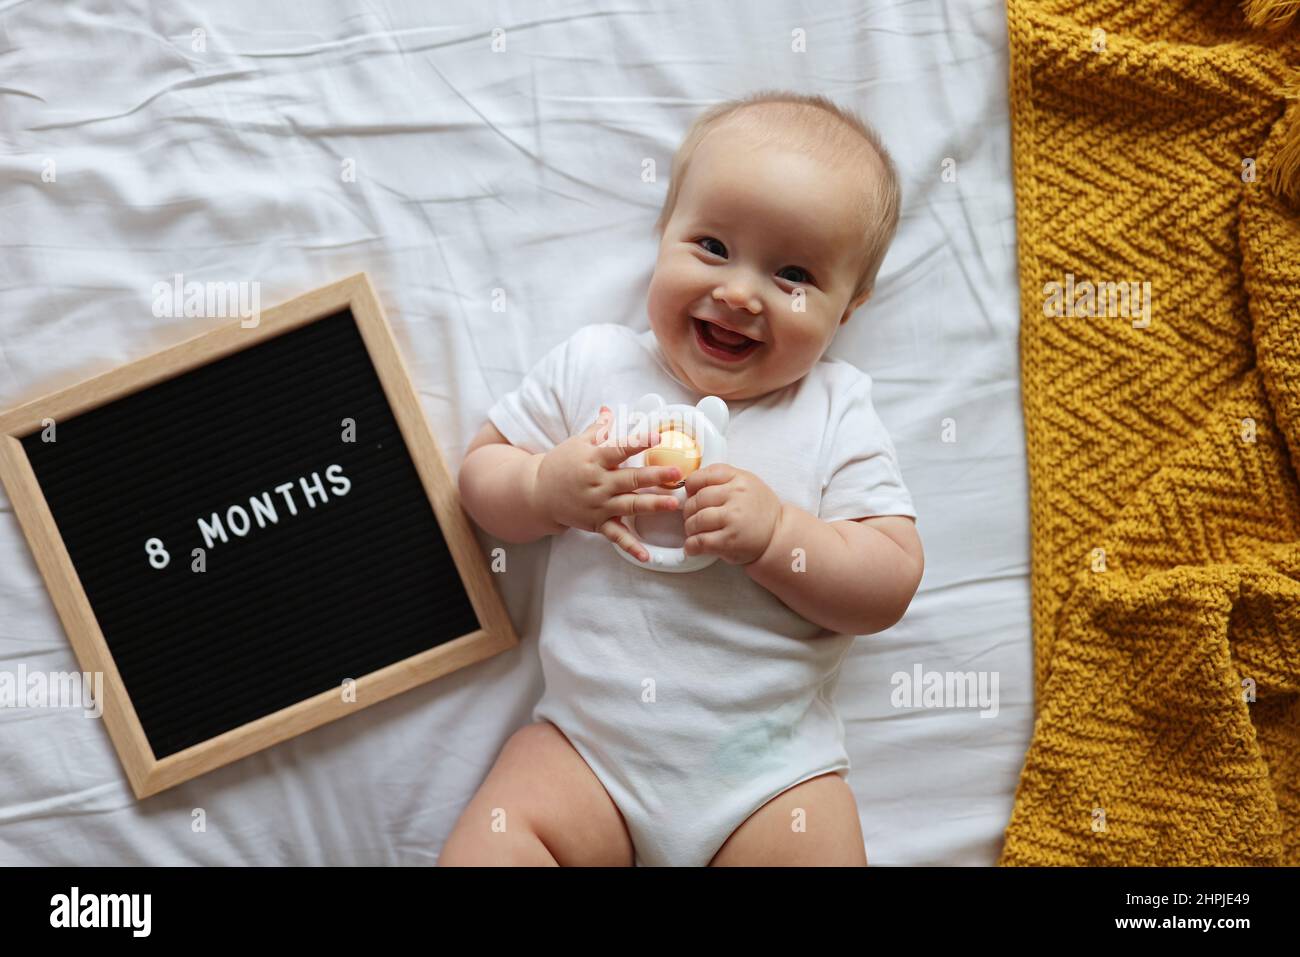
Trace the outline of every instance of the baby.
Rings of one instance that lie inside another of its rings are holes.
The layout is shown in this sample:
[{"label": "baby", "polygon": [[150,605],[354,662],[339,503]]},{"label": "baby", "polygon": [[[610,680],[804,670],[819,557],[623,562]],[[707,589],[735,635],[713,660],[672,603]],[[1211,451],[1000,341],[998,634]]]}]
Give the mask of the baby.
[{"label": "baby", "polygon": [[[776,92],[722,104],[701,115],[678,150],[658,230],[661,245],[648,296],[649,330],[639,333],[618,324],[589,324],[549,352],[514,391],[497,401],[467,452],[458,480],[464,508],[485,531],[509,543],[555,535],[545,579],[539,648],[546,688],[529,724],[513,734],[442,848],[439,864],[607,865],[866,865],[866,856],[834,694],[840,664],[854,637],[886,630],[903,616],[921,580],[924,561],[913,509],[891,440],[871,406],[871,377],[846,362],[822,358],[836,331],[867,298],[898,222],[899,190],[894,164],[870,127],[824,98]],[[614,435],[612,406],[630,407],[647,392],[687,406],[715,394],[730,407],[726,458],[686,476],[686,504],[646,490],[681,478],[672,467],[620,468],[621,462],[660,441],[656,431]],[[667,574],[620,560],[609,544],[648,557],[619,517],[672,512],[687,554],[718,556],[702,570]]]}]

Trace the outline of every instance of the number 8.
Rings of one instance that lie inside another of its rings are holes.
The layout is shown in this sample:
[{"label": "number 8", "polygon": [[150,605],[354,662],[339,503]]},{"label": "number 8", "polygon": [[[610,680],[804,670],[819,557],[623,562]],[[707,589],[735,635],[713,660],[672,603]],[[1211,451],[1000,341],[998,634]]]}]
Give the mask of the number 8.
[{"label": "number 8", "polygon": [[147,540],[145,547],[146,553],[149,557],[150,564],[156,569],[163,569],[169,564],[170,558],[169,554],[165,549],[161,540],[155,537]]}]

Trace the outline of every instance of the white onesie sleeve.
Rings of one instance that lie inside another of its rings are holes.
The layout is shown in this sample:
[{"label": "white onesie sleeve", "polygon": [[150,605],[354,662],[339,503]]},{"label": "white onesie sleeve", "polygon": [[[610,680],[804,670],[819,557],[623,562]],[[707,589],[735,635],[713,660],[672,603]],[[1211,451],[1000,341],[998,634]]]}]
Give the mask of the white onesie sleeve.
[{"label": "white onesie sleeve", "polygon": [[578,351],[575,334],[557,345],[530,370],[516,389],[500,397],[487,413],[488,418],[512,445],[531,453],[548,451],[571,436],[571,419],[565,400],[573,396],[574,367]]},{"label": "white onesie sleeve", "polygon": [[827,522],[885,515],[917,516],[910,495],[904,483],[893,442],[871,403],[871,378],[862,372],[861,377],[842,397],[832,411],[823,452],[823,488],[818,517]]}]

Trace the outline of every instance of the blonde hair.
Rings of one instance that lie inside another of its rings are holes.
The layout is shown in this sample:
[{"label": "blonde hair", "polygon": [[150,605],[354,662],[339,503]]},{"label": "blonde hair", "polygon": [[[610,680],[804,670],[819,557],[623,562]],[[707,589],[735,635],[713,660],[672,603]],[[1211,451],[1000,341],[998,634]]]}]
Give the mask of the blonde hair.
[{"label": "blonde hair", "polygon": [[853,112],[840,107],[825,97],[769,89],[713,106],[695,119],[674,156],[667,194],[654,231],[661,237],[671,217],[694,154],[707,135],[725,122],[738,125],[759,145],[775,143],[824,158],[834,164],[855,165],[861,162],[865,153],[874,156],[876,169],[870,188],[860,191],[854,207],[863,228],[860,273],[849,302],[874,289],[876,276],[898,227],[901,194],[897,169],[877,132]]}]

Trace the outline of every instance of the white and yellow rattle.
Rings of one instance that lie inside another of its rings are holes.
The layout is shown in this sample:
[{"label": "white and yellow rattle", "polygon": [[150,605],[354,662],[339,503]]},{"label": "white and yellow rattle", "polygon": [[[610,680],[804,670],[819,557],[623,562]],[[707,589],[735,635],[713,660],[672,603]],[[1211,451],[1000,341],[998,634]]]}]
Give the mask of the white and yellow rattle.
[{"label": "white and yellow rattle", "polygon": [[[725,402],[717,396],[707,396],[696,405],[666,404],[659,394],[648,393],[633,406],[634,415],[645,416],[651,431],[658,431],[661,437],[658,444],[629,458],[622,467],[677,467],[681,478],[670,486],[655,486],[653,491],[675,495],[679,504],[676,512],[659,512],[657,516],[680,515],[686,501],[685,480],[694,471],[725,460],[727,451],[725,434],[729,421],[729,411]],[[645,543],[636,526],[638,515],[624,515],[618,517],[650,557],[644,562],[618,544],[612,545],[624,559],[640,567],[663,572],[689,572],[704,568],[716,561],[717,555],[687,555],[684,548]]]}]

